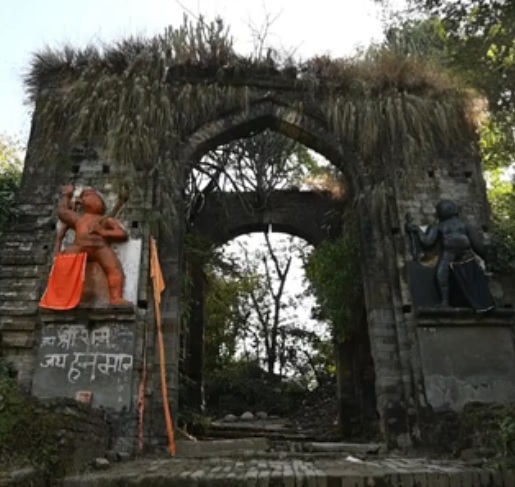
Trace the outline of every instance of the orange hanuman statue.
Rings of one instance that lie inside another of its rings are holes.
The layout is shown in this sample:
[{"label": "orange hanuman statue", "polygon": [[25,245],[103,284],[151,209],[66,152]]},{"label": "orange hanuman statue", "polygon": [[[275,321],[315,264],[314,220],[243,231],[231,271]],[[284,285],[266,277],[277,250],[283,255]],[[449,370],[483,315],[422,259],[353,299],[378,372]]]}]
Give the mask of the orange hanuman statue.
[{"label": "orange hanuman statue", "polygon": [[[58,207],[58,215],[64,224],[75,230],[75,241],[63,251],[63,254],[78,254],[85,253],[88,260],[97,262],[106,275],[110,294],[110,305],[129,304],[123,298],[124,274],[119,258],[110,246],[110,242],[125,242],[128,238],[128,234],[124,227],[116,218],[105,216],[106,208],[104,201],[97,191],[92,188],[88,188],[82,191],[74,205],[72,205],[72,198],[74,191],[74,185],[68,184],[62,188],[62,197]],[[81,206],[83,213],[76,212],[73,206]]]}]

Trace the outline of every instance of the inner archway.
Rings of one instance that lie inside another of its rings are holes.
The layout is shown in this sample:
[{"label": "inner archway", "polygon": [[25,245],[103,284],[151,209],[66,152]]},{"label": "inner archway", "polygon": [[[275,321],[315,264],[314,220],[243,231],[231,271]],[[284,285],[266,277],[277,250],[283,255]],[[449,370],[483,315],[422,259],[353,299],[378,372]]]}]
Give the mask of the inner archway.
[{"label": "inner archway", "polygon": [[207,283],[206,297],[205,360],[206,410],[211,417],[223,417],[229,413],[239,415],[247,411],[257,412],[264,411],[269,415],[287,416],[299,407],[301,394],[332,381],[336,405],[335,370],[330,324],[313,316],[312,310],[317,306],[315,300],[308,290],[303,264],[312,251],[312,246],[300,238],[278,232],[260,232],[239,236],[218,249],[217,260],[205,265],[204,272]]},{"label": "inner archway", "polygon": [[[275,117],[267,116],[253,119],[257,125],[248,124],[234,129],[222,130],[211,140],[202,140],[202,129],[197,135],[197,142],[204,150],[211,149],[202,155],[199,149],[193,150],[190,145],[189,157],[195,157],[188,185],[188,227],[191,235],[204,240],[204,245],[218,247],[241,235],[257,231],[267,235],[271,232],[283,232],[304,239],[314,246],[339,238],[344,228],[344,210],[348,206],[350,185],[346,177],[330,162],[300,143],[306,140],[306,130],[300,128],[297,133],[304,134],[297,139],[286,129],[287,134],[273,130],[281,125]],[[201,411],[204,404],[204,342],[209,319],[206,303],[206,279],[204,263],[196,256],[190,261],[191,297],[191,317],[183,355],[189,391],[188,401]],[[361,343],[365,348],[364,354],[354,353],[348,342],[345,347],[332,335],[331,340],[331,360],[338,364],[339,421],[348,434],[350,421],[358,408],[354,395],[363,402],[364,395],[360,391],[366,389],[355,372],[363,366],[372,364],[366,319],[362,324]],[[217,142],[235,134],[246,136],[216,147]],[[374,379],[372,379],[371,408],[375,419]],[[272,359],[267,371],[270,375],[276,371]],[[326,148],[337,150],[334,141],[328,141]],[[316,138],[311,134],[311,147],[317,147]],[[299,170],[311,164],[311,172]],[[349,172],[355,176],[355,167]],[[292,182],[292,173],[298,177]],[[269,124],[263,128],[262,122]]]},{"label": "inner archway", "polygon": [[[320,306],[306,288],[306,282],[298,280],[298,267],[293,282],[285,282],[288,292],[276,294],[281,301],[275,304],[267,286],[280,288],[273,260],[288,276],[287,253],[279,251],[259,269],[256,265],[264,256],[255,241],[257,234],[241,236],[219,248],[218,267],[214,270],[212,264],[202,267],[197,261],[190,262],[190,274],[193,287],[191,297],[191,320],[185,339],[185,373],[188,377],[186,388],[194,388],[189,398],[202,406],[197,408],[190,402],[187,406],[219,420],[226,415],[239,415],[247,411],[283,415],[299,421],[304,429],[312,427],[313,434],[323,434],[330,438],[344,437],[348,440],[377,439],[377,417],[374,386],[374,371],[365,313],[361,309],[356,315],[353,331],[344,338],[338,334],[338,324],[330,324],[323,320]],[[246,242],[239,257],[226,249],[246,236]],[[274,355],[270,361],[270,334],[276,329]],[[237,271],[235,260],[243,261],[245,272]],[[264,234],[267,241],[273,241],[279,233]],[[318,420],[312,414],[322,407],[324,413]],[[274,304],[281,313],[273,323]],[[293,400],[282,388],[299,396]],[[222,309],[229,301],[233,309],[229,311]],[[309,251],[304,253],[304,262],[311,257]],[[256,394],[261,380],[262,395]],[[315,387],[317,391],[308,395],[307,390]],[[250,289],[251,285],[261,283],[259,287]],[[298,322],[291,322],[296,313]],[[248,295],[235,297],[238,292]],[[224,323],[224,317],[231,323]],[[273,400],[274,394],[280,395]],[[257,312],[255,306],[261,307]]]}]

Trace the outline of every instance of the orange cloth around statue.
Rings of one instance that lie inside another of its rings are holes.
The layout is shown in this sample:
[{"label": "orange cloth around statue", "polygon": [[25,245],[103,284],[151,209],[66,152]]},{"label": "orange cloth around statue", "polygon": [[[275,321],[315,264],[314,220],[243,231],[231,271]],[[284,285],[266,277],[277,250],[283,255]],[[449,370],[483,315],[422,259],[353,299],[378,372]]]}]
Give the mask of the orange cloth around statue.
[{"label": "orange cloth around statue", "polygon": [[87,252],[72,254],[59,254],[55,257],[54,264],[49,279],[46,290],[39,304],[40,307],[58,310],[65,310],[77,307],[81,299],[84,285],[87,256]]}]

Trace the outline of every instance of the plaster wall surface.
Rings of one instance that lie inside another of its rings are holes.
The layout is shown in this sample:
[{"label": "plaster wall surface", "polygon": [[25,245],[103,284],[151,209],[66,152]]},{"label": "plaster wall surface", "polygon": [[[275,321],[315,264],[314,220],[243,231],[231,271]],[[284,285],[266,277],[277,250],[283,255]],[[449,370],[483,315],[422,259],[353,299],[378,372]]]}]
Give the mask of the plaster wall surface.
[{"label": "plaster wall surface", "polygon": [[134,323],[112,322],[89,324],[79,318],[68,324],[50,321],[43,324],[37,352],[35,373],[33,379],[32,394],[42,398],[66,397],[75,399],[78,392],[87,392],[92,394],[91,406],[120,410],[130,408],[132,399],[132,381],[135,339]]},{"label": "plaster wall surface", "polygon": [[460,412],[466,404],[471,402],[504,403],[515,401],[515,353],[511,327],[490,326],[486,325],[482,326],[419,327],[418,332],[420,343],[425,386],[428,401],[435,412],[451,411]]}]

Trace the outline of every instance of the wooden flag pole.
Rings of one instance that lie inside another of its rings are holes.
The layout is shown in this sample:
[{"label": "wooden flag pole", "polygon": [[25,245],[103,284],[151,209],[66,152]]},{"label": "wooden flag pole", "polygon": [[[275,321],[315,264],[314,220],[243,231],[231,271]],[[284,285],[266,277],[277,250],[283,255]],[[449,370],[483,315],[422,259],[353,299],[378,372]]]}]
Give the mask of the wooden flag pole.
[{"label": "wooden flag pole", "polygon": [[166,364],[164,340],[162,328],[161,313],[160,306],[161,294],[165,287],[159,262],[155,240],[151,236],[151,269],[153,281],[155,314],[158,338],[160,365],[160,371],[162,398],[169,445],[170,454],[174,456],[176,452],[175,438],[171,413],[168,397],[168,391],[166,373]]}]

